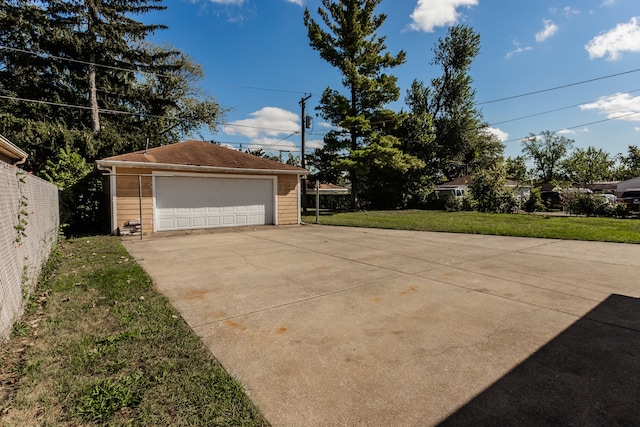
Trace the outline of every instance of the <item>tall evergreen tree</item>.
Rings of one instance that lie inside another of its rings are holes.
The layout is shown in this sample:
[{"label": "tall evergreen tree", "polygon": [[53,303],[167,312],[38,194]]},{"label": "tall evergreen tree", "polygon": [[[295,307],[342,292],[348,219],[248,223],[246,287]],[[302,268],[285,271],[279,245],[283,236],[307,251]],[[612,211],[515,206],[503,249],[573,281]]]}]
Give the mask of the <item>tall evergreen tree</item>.
[{"label": "tall evergreen tree", "polygon": [[377,32],[386,20],[386,14],[375,15],[375,10],[382,0],[344,0],[340,1],[322,0],[322,7],[317,8],[322,25],[312,18],[309,9],[304,10],[304,23],[307,29],[311,47],[319,52],[321,57],[342,73],[342,82],[348,93],[344,95],[337,90],[328,87],[323,93],[319,108],[320,115],[339,129],[328,133],[325,139],[325,147],[316,154],[316,159],[324,159],[327,163],[315,166],[328,170],[325,175],[335,177],[346,171],[352,188],[352,208],[358,207],[358,198],[362,180],[374,168],[393,169],[401,171],[422,165],[417,159],[401,152],[398,138],[385,132],[385,120],[376,120],[376,115],[381,113],[385,104],[398,99],[399,93],[395,76],[385,73],[386,69],[401,65],[405,60],[405,52],[401,51],[394,56],[386,52],[385,37],[378,36]]},{"label": "tall evergreen tree", "polygon": [[0,39],[3,47],[0,51],[0,95],[7,97],[0,104],[0,131],[30,152],[29,165],[38,172],[48,159],[55,158],[61,147],[72,146],[88,160],[142,148],[149,137],[152,145],[169,142],[206,124],[214,129],[224,113],[213,97],[200,93],[196,85],[203,74],[200,66],[175,48],[152,45],[148,40],[151,34],[167,27],[161,25],[145,24],[135,19],[147,12],[165,10],[161,0],[12,0],[0,2]]}]

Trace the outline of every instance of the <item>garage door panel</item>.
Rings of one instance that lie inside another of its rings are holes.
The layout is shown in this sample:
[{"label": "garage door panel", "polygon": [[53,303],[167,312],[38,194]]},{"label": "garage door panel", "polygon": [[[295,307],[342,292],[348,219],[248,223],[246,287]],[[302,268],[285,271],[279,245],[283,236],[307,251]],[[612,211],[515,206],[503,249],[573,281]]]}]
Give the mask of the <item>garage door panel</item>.
[{"label": "garage door panel", "polygon": [[192,177],[156,177],[156,210],[158,231],[245,225],[273,224],[273,179],[267,179]]},{"label": "garage door panel", "polygon": [[175,224],[176,229],[186,229],[191,228],[191,222],[190,218],[186,217],[177,217],[175,222],[176,226]]},{"label": "garage door panel", "polygon": [[262,215],[252,215],[248,217],[248,222],[253,224],[254,223],[259,223],[264,221],[264,216]]},{"label": "garage door panel", "polygon": [[192,220],[192,226],[195,227],[203,227],[207,225],[206,217],[193,217]]}]

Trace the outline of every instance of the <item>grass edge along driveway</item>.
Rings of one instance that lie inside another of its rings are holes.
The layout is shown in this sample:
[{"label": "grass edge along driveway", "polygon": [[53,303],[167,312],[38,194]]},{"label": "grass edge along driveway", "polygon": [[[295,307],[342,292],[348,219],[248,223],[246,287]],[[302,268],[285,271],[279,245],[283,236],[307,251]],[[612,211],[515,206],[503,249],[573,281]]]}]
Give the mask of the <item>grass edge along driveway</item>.
[{"label": "grass edge along driveway", "polygon": [[[320,224],[328,225],[410,230],[509,236],[623,243],[640,243],[640,219],[623,219],[569,216],[555,216],[535,214],[496,214],[472,212],[454,212],[415,210],[395,210],[393,211],[363,211],[336,213],[321,213],[319,220]],[[302,222],[315,223],[315,214],[302,215]]]},{"label": "grass edge along driveway", "polygon": [[227,373],[164,297],[154,290],[151,279],[122,246],[117,237],[96,236],[60,242],[52,255],[22,320],[15,325],[10,341],[0,344],[0,425],[15,426],[48,425],[222,425],[263,426],[269,425],[244,392],[240,384]]}]

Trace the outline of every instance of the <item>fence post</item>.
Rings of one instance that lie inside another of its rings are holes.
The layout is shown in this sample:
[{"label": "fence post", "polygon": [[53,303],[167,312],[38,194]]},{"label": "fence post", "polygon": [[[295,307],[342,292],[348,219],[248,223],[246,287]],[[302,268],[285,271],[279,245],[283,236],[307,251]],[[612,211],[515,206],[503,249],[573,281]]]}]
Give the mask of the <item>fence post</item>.
[{"label": "fence post", "polygon": [[319,224],[319,216],[320,204],[319,185],[319,180],[316,180],[316,224]]}]

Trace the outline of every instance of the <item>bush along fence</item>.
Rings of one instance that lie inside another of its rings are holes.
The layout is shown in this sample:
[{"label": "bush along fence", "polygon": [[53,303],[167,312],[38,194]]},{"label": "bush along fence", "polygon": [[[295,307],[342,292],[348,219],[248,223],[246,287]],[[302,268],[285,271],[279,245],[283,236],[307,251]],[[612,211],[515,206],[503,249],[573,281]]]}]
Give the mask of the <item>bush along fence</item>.
[{"label": "bush along fence", "polygon": [[23,313],[26,302],[35,288],[40,273],[50,254],[58,235],[59,221],[59,191],[58,187],[9,164],[0,161],[0,341],[8,338],[14,323]]}]

